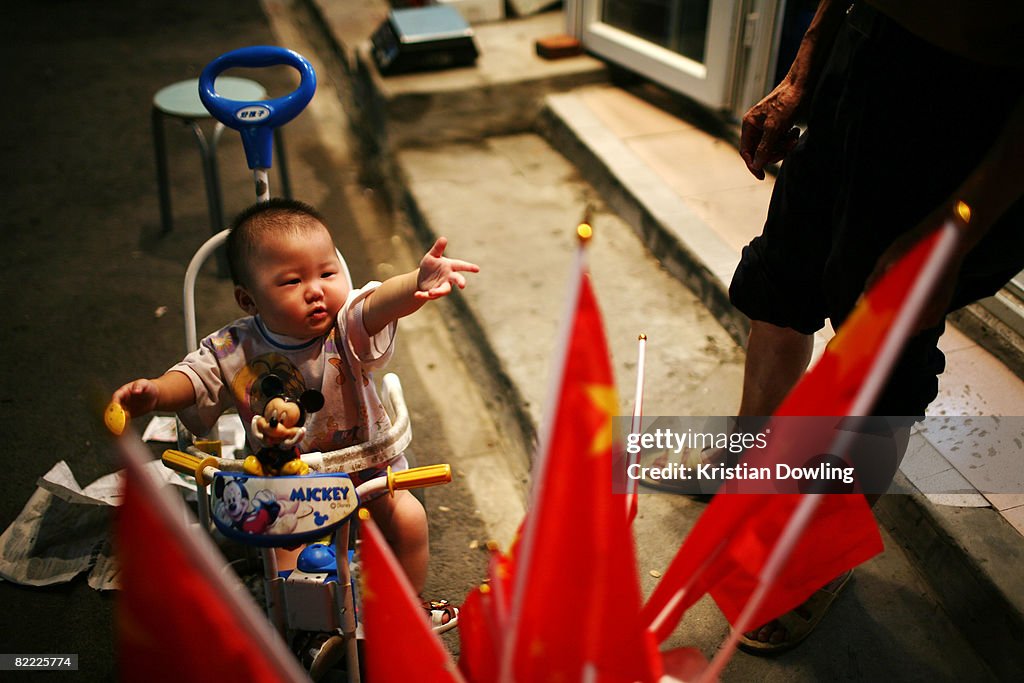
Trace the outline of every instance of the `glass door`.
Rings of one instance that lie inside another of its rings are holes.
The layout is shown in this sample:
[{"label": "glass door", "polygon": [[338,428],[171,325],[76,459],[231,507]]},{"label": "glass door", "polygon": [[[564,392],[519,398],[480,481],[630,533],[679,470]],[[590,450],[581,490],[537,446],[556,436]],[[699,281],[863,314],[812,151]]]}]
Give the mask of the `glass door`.
[{"label": "glass door", "polygon": [[588,50],[715,109],[724,109],[730,107],[734,86],[733,76],[740,42],[738,22],[740,1],[732,0],[577,0],[566,4],[571,20]]}]

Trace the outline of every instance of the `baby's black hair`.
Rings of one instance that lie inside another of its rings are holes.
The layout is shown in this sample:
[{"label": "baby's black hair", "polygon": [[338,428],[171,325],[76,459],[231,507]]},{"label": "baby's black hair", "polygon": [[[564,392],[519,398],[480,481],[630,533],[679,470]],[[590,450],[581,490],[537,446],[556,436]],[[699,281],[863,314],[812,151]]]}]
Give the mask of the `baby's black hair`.
[{"label": "baby's black hair", "polygon": [[271,232],[296,231],[317,223],[326,227],[326,220],[315,208],[299,200],[284,198],[273,198],[268,201],[254,204],[242,211],[233,219],[226,243],[227,258],[232,279],[236,285],[247,286],[250,274],[247,269],[248,263],[262,237]]}]

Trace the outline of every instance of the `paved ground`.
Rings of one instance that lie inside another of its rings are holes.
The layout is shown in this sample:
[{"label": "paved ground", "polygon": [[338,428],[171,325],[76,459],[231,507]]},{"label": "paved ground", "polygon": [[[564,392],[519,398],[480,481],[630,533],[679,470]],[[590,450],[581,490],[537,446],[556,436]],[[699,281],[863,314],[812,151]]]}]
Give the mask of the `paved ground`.
[{"label": "paved ground", "polygon": [[[514,386],[521,392],[527,414],[537,424],[545,386],[535,378],[545,376],[562,301],[561,293],[573,246],[572,227],[581,201],[595,202],[595,236],[590,254],[594,282],[604,313],[619,386],[623,415],[630,410],[637,331],[648,333],[646,414],[727,415],[736,404],[743,354],[690,293],[645,252],[634,232],[606,208],[563,158],[534,134],[489,138],[472,145],[447,145],[401,152],[400,165],[426,225],[460,244],[464,239],[485,254],[490,273],[481,272],[482,286],[465,292],[464,301]],[[969,648],[898,544],[883,530],[887,551],[857,570],[856,581],[806,646],[775,660],[736,655],[725,672],[725,680],[807,681],[830,680],[985,680],[990,675],[981,659]],[[635,530],[639,567],[645,591],[651,591],[682,539],[704,506],[674,495],[642,495]],[[697,646],[710,658],[727,635],[729,625],[707,598],[694,607],[666,646]]]},{"label": "paved ground", "polygon": [[[67,460],[83,485],[117,468],[96,413],[113,384],[145,370],[156,373],[181,349],[178,283],[181,262],[203,234],[205,218],[201,194],[177,195],[179,226],[173,237],[160,241],[149,125],[149,101],[157,87],[191,76],[218,48],[267,38],[266,30],[254,3],[218,3],[202,9],[173,2],[151,3],[152,11],[140,12],[135,2],[20,4],[6,8],[1,51],[10,69],[0,140],[5,190],[3,223],[6,318],[3,346],[7,362],[2,381],[3,431],[8,434],[0,522],[6,527],[35,488],[35,481],[60,459]],[[78,652],[81,680],[113,680],[112,599],[78,582],[43,590],[0,584],[2,648],[6,653]],[[178,143],[170,163],[180,172],[198,168],[193,151]],[[153,312],[166,304],[172,311],[160,319]],[[216,27],[235,26],[230,35]]]},{"label": "paved ground", "polygon": [[[397,111],[387,110],[395,165],[423,238],[445,233],[460,245],[465,239],[489,270],[480,274],[482,284],[460,298],[494,363],[518,393],[525,422],[536,425],[545,394],[536,377],[546,372],[572,246],[571,230],[587,204],[593,205],[597,237],[590,252],[595,285],[603,307],[621,394],[628,397],[632,386],[633,345],[638,330],[650,335],[647,414],[726,414],[736,405],[741,354],[681,284],[668,276],[619,217],[610,211],[572,165],[533,132],[479,135],[489,124],[460,109],[463,89],[469,102],[482,93],[501,100],[507,109],[532,107],[515,97],[535,97],[528,84],[510,92],[477,82],[502,69],[492,58],[486,66],[437,76],[431,74],[373,83]],[[857,680],[988,679],[991,675],[983,658],[974,653],[898,543],[883,529],[887,551],[858,570],[856,583],[805,647],[774,661],[738,655],[726,671],[726,680]],[[670,496],[644,496],[636,530],[642,574],[647,591],[656,581],[648,572],[660,570],[702,507]],[[715,607],[705,600],[690,614],[669,644],[697,645],[710,657],[724,638],[727,626]],[[357,3],[314,3],[321,6],[334,37],[345,43]],[[480,41],[502,59],[524,60],[522,39],[515,50],[503,49],[523,30],[520,24],[510,24],[504,37],[480,33]],[[436,109],[450,99],[456,108],[448,120]],[[516,119],[515,111],[503,111],[502,120]],[[402,135],[417,130],[415,141]],[[407,103],[401,93],[416,93]],[[454,119],[467,121],[462,131]],[[404,133],[391,137],[392,126]],[[470,142],[449,142],[467,136]]]},{"label": "paved ground", "polygon": [[[149,5],[143,13],[132,3],[107,3],[97,7],[65,3],[56,11],[25,5],[8,14],[2,54],[12,63],[32,65],[13,74],[11,92],[21,94],[0,112],[4,135],[0,140],[7,187],[3,253],[9,321],[3,341],[9,361],[0,393],[9,457],[0,500],[0,525],[7,527],[27,501],[38,478],[63,458],[83,485],[119,468],[98,416],[112,389],[133,377],[158,374],[183,354],[180,285],[188,258],[210,232],[197,152],[189,131],[173,121],[167,124],[175,224],[172,234],[160,235],[150,123],[150,101],[159,87],[193,76],[214,56],[243,45],[292,42],[273,33],[259,3],[221,1],[193,8],[170,2]],[[421,461],[450,461],[457,466],[455,484],[425,493],[432,526],[432,569],[427,594],[457,601],[484,576],[484,543],[492,538],[510,539],[523,511],[526,453],[519,427],[500,424],[504,398],[481,391],[479,361],[457,355],[448,319],[455,309],[435,304],[403,324],[398,353],[390,368],[402,376],[411,409],[417,455]],[[372,191],[355,182],[359,172],[345,145],[346,124],[325,77],[319,98],[286,132],[295,195],[322,208],[358,282],[413,268],[422,251],[406,248],[391,214]],[[92,591],[81,578],[69,584],[34,589],[0,581],[0,653],[78,653],[78,680],[108,681],[114,679],[113,596]],[[252,202],[253,190],[236,135],[227,134],[219,148],[226,216]],[[228,285],[210,271],[200,279],[200,329],[208,330],[237,316]],[[290,70],[260,72],[259,76],[274,96],[292,89]],[[41,340],[59,335],[64,346],[33,364],[19,362],[37,351]],[[453,631],[445,640],[457,653],[458,639]],[[281,192],[276,176],[271,175],[273,193]],[[475,497],[469,485],[490,494]],[[493,463],[495,452],[509,456]]]},{"label": "paved ground", "polygon": [[[158,373],[181,356],[180,281],[186,259],[209,232],[197,157],[186,130],[168,127],[175,192],[175,232],[160,237],[149,125],[149,99],[160,86],[195,75],[210,58],[237,46],[275,42],[297,47],[301,39],[285,14],[266,19],[256,1],[216,0],[198,6],[164,3],[61,3],[53,9],[25,3],[6,12],[2,53],[12,65],[10,93],[22,95],[0,111],[4,134],[0,146],[8,193],[4,223],[9,325],[2,339],[10,360],[2,385],[3,427],[10,436],[0,508],[0,524],[7,526],[52,463],[65,458],[83,485],[117,467],[96,415],[114,386],[138,375]],[[417,453],[425,460],[452,460],[460,482],[428,493],[434,561],[429,592],[459,599],[483,574],[483,553],[475,546],[491,537],[507,542],[522,513],[529,433],[543,403],[545,371],[571,245],[567,234],[588,202],[594,205],[599,233],[591,261],[604,307],[621,387],[631,385],[633,339],[642,330],[652,337],[651,357],[672,370],[652,372],[651,409],[714,415],[733,405],[741,355],[685,289],[663,273],[570,165],[537,136],[525,134],[410,152],[401,159],[426,222],[418,228],[446,232],[458,254],[480,262],[485,269],[459,305],[441,304],[406,321],[396,365],[412,409]],[[810,646],[781,660],[735,659],[728,680],[976,680],[987,675],[897,548],[867,565]],[[286,129],[297,195],[323,208],[359,282],[409,268],[419,254],[410,230],[369,188],[363,187],[344,134],[346,123],[325,82],[314,106]],[[113,679],[112,596],[96,593],[79,580],[57,588],[31,589],[0,582],[0,652],[78,652],[81,681]],[[691,501],[665,496],[644,496],[638,532],[646,590],[701,508]],[[235,136],[225,136],[221,154],[227,215],[247,204],[253,195]],[[725,635],[725,622],[706,599],[687,620],[672,642],[695,644],[710,654]],[[205,330],[236,316],[225,284],[208,273],[201,282]],[[65,346],[32,365],[22,361],[55,335]],[[289,88],[289,73],[267,75],[272,95]],[[635,314],[642,308],[665,312],[639,329]],[[455,318],[468,311],[474,316],[468,328]],[[453,634],[445,642],[457,652]]]},{"label": "paved ground", "polygon": [[[62,4],[56,9],[26,4],[7,13],[2,55],[25,68],[13,70],[10,92],[19,94],[1,112],[6,189],[3,262],[9,322],[2,340],[8,361],[2,386],[3,426],[9,436],[0,521],[6,528],[35,489],[35,481],[60,459],[66,460],[82,485],[118,468],[111,443],[104,434],[97,415],[114,387],[136,376],[158,374],[183,354],[180,285],[187,259],[210,232],[197,152],[188,130],[173,122],[167,124],[176,229],[161,237],[150,126],[150,98],[159,87],[196,75],[208,60],[234,47],[277,42],[258,3],[220,1],[193,7],[171,2],[152,3],[142,12],[135,3]],[[287,138],[296,195],[319,206],[331,220],[337,241],[347,253],[356,281],[414,264],[392,239],[389,213],[374,205],[372,192],[350,191],[356,172],[338,144],[344,124],[312,109],[288,127]],[[39,589],[0,583],[0,653],[79,653],[79,680],[107,681],[116,677],[112,614],[115,596],[92,591],[81,578],[69,584]],[[452,352],[440,312],[426,313],[402,332],[405,346],[425,349],[414,356],[401,351],[392,366],[404,379],[421,459],[442,460],[467,443],[450,416],[431,401],[431,379],[459,395],[468,395],[463,365],[427,356]],[[458,484],[425,494],[433,522],[434,568],[428,593],[458,600],[483,576],[484,553],[475,547],[490,538],[464,485]],[[220,158],[227,216],[249,204],[255,196],[236,135],[223,137]],[[209,329],[237,317],[228,286],[209,272],[200,281],[201,329]],[[477,417],[479,439],[500,450],[515,451],[498,428]],[[291,71],[261,72],[260,77],[275,96],[291,89]],[[60,340],[61,349],[28,363],[47,338]],[[521,516],[522,499],[511,496],[512,518]],[[418,332],[431,319],[440,329]],[[463,404],[485,414],[476,402]]]}]

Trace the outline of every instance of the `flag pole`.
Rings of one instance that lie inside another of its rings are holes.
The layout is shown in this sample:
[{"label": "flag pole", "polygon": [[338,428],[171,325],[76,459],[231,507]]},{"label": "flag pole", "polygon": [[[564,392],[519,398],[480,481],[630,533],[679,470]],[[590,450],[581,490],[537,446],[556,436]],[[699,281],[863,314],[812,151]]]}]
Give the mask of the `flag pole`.
[{"label": "flag pole", "polygon": [[[497,624],[496,634],[506,633],[509,617],[506,607],[510,601],[506,593],[506,587],[504,577],[498,574],[505,570],[500,566],[501,553],[495,541],[487,541],[487,548],[490,555],[488,565],[488,574],[493,584],[488,590],[493,593],[494,608],[492,612]],[[495,636],[494,641],[498,642],[500,638]]]},{"label": "flag pole", "polygon": [[[633,413],[630,430],[631,434],[640,434],[641,424],[643,412],[643,397],[645,374],[645,354],[647,338],[645,334],[641,333],[638,338],[638,350],[637,373]],[[637,481],[626,476],[627,490],[626,504],[627,520],[631,525],[637,514],[638,510],[638,485]],[[633,454],[627,452],[626,471],[639,460],[639,453]]]},{"label": "flag pole", "polygon": [[[586,248],[593,235],[593,230],[590,224],[585,221],[577,225],[576,232],[578,244],[574,254],[574,260],[567,288],[567,294],[561,319],[563,323],[556,338],[555,356],[550,375],[552,379],[549,383],[544,413],[538,438],[538,446],[533,469],[533,482],[541,482],[546,465],[551,436],[556,415],[555,407],[562,389],[563,379],[575,311],[578,303],[582,274],[586,272],[587,267]],[[536,490],[531,492],[531,503],[536,501],[538,497]]]},{"label": "flag pole", "polygon": [[[586,271],[586,247],[593,236],[593,229],[589,222],[590,210],[587,206],[582,222],[576,227],[577,246],[570,274],[562,317],[562,324],[556,340],[555,357],[551,367],[547,399],[538,440],[538,445],[532,469],[532,480],[534,487],[531,491],[528,512],[518,548],[520,552],[516,562],[519,567],[528,567],[539,523],[543,516],[537,507],[544,498],[540,494],[539,486],[543,484],[548,466],[550,443],[557,412],[558,399],[562,391],[569,347],[583,276]],[[512,654],[515,649],[517,629],[513,627],[508,629],[501,655],[499,679],[502,683],[514,683]],[[517,572],[512,589],[511,612],[508,623],[513,625],[518,623],[527,588],[526,581],[527,571]]]},{"label": "flag pole", "polygon": [[[695,584],[712,565],[726,547],[728,539],[724,537],[711,553],[703,560],[701,565],[689,576],[685,584],[680,587],[666,603],[664,608],[655,616],[647,626],[648,630],[654,634],[661,641],[668,637],[669,633],[660,634],[668,620],[672,618],[672,613],[676,611],[679,604]],[[681,614],[670,627],[674,629],[679,620]]]}]

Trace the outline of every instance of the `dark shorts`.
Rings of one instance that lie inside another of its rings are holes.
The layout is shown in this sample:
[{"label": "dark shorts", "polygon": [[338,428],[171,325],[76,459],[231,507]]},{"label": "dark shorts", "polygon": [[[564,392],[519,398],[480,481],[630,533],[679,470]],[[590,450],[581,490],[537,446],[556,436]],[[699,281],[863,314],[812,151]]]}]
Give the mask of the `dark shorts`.
[{"label": "dark shorts", "polygon": [[[1020,72],[978,65],[930,46],[871,9],[857,4],[848,15],[813,97],[806,132],[784,162],[775,185],[763,234],[745,247],[730,288],[731,302],[750,318],[810,334],[822,328],[828,318],[837,329],[850,312],[879,256],[901,233],[915,227],[927,214],[945,202],[990,148],[1024,86]],[[960,276],[951,310],[996,292],[1024,266],[1024,201],[1018,201],[969,255]],[[937,394],[937,376],[944,369],[944,358],[935,345],[944,328],[940,326],[917,335],[909,343],[875,409],[877,415],[921,415]]]}]

